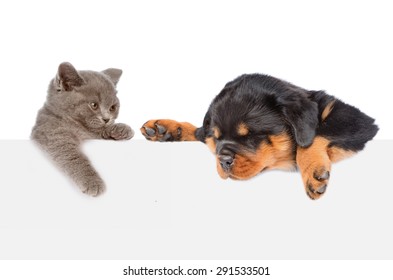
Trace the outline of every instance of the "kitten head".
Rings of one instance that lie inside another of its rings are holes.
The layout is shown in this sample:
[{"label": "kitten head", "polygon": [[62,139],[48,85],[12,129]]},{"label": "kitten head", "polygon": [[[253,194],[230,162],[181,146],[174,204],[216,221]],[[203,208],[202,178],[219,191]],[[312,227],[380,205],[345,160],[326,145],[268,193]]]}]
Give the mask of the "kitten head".
[{"label": "kitten head", "polygon": [[48,91],[47,103],[51,109],[64,118],[79,122],[87,128],[92,129],[99,129],[109,125],[113,124],[118,115],[120,104],[116,94],[117,93],[116,86],[122,73],[121,69],[110,68],[101,72],[91,71],[77,71],[69,62],[65,62],[59,65],[58,72],[55,78],[51,81]]}]

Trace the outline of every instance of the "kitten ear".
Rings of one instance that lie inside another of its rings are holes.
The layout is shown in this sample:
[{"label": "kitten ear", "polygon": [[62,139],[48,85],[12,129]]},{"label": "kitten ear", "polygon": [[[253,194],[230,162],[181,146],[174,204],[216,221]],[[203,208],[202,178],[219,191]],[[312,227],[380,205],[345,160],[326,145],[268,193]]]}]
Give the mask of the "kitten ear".
[{"label": "kitten ear", "polygon": [[85,82],[81,76],[78,73],[71,63],[67,62],[64,62],[59,65],[58,70],[56,81],[57,81],[58,90],[62,90],[69,91],[73,90],[76,87],[78,87],[84,84]]},{"label": "kitten ear", "polygon": [[114,84],[116,86],[122,74],[122,70],[120,69],[113,68],[109,68],[101,72],[103,73],[109,77],[110,79]]}]

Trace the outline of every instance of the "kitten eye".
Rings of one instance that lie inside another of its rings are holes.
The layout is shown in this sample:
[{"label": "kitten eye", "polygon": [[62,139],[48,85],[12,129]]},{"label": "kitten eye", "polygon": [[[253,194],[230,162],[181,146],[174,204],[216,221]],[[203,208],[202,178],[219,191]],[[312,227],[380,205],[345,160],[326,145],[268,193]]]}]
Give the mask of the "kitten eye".
[{"label": "kitten eye", "polygon": [[90,103],[91,108],[94,110],[96,110],[98,108],[98,104],[94,102]]},{"label": "kitten eye", "polygon": [[115,106],[117,105],[112,105],[109,110],[111,112],[115,111],[117,107]]}]

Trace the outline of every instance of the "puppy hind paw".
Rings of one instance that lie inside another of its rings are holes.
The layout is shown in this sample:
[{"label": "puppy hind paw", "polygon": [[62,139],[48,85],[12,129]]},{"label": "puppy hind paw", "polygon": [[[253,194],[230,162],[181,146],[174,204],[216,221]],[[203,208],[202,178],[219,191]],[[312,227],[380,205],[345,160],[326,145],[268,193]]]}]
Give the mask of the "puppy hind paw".
[{"label": "puppy hind paw", "polygon": [[308,172],[311,174],[307,174],[303,175],[305,183],[305,187],[307,195],[312,199],[314,200],[318,199],[326,192],[330,175],[330,171],[328,170],[324,167],[320,167],[318,168],[314,168],[312,172]]}]

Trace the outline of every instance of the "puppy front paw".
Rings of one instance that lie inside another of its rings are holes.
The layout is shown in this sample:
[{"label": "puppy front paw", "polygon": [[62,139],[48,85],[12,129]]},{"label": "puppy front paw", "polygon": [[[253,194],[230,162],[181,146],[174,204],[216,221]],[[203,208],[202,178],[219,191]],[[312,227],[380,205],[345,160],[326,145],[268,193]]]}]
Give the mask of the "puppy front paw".
[{"label": "puppy front paw", "polygon": [[173,141],[196,141],[195,135],[196,127],[189,123],[185,122],[178,122],[173,120],[165,119],[159,120],[150,120],[143,124],[140,130],[143,135],[147,140],[154,141],[166,142]]}]

